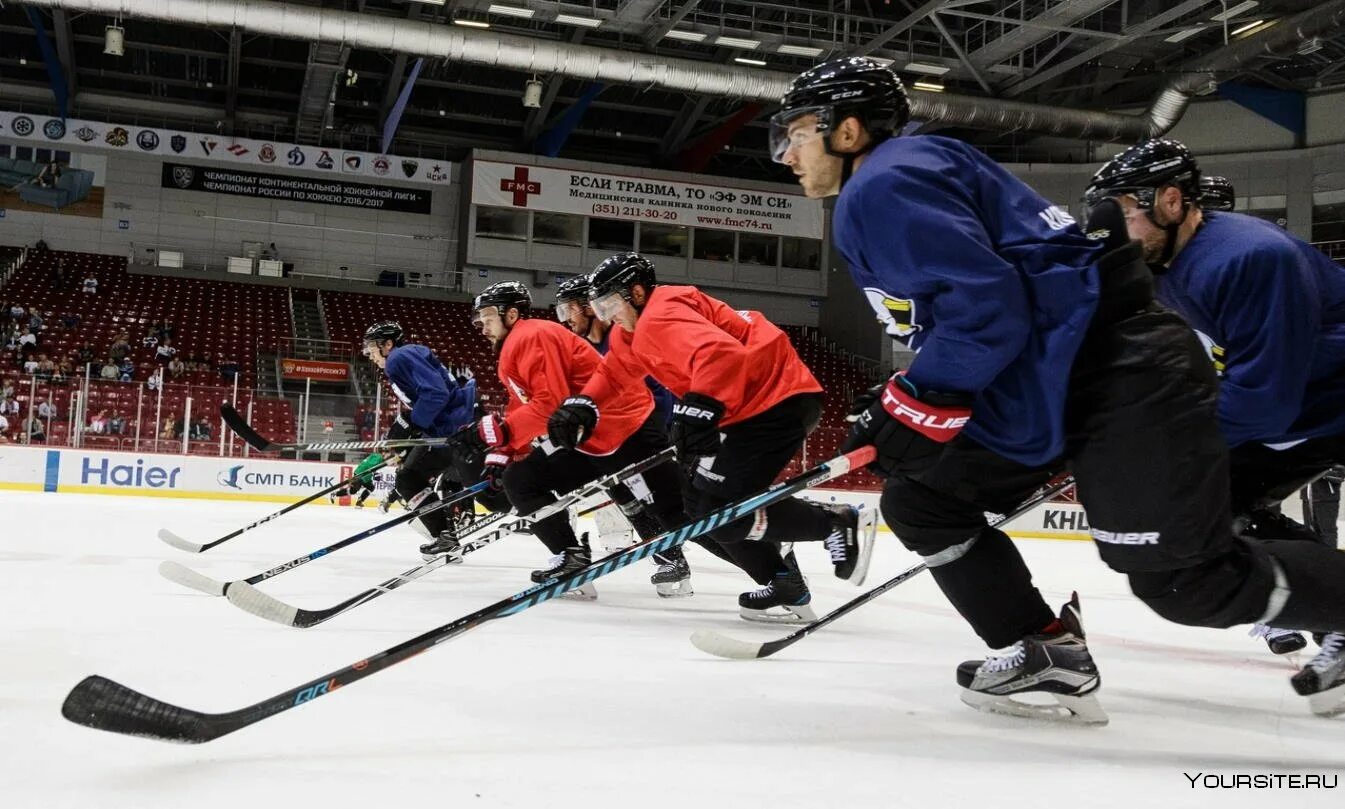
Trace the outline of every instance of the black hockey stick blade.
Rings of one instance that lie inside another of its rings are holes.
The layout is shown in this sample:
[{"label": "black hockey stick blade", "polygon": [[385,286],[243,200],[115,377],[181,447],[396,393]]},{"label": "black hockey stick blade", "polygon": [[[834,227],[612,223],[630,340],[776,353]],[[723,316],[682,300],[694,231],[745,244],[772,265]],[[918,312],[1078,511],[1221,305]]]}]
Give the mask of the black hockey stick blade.
[{"label": "black hockey stick blade", "polygon": [[262,436],[227,402],[220,405],[220,413],[227,426],[252,447],[260,451],[276,452],[289,451],[321,452],[374,450],[404,448],[419,446],[441,446],[450,444],[458,440],[455,436],[440,437],[323,442],[307,442],[285,443],[273,441]]},{"label": "black hockey stick blade", "polygon": [[92,676],[80,682],[66,699],[62,714],[72,722],[101,730],[177,742],[198,743],[211,740],[316,699],[455,638],[490,621],[527,610],[606,575],[709,532],[807,488],[866,465],[874,459],[873,447],[863,447],[806,471],[753,496],[728,505],[686,525],[599,560],[564,577],[550,579],[359,661],[255,704],[228,713],[208,714],[169,705],[102,677]]},{"label": "black hockey stick blade", "polygon": [[[702,651],[721,658],[741,660],[761,659],[774,654],[882,595],[925,570],[927,565],[919,563],[880,585],[858,596],[813,622],[779,639],[764,642],[746,641],[711,630],[697,630],[691,637],[692,644]],[[1059,482],[1039,491],[1024,501],[1014,511],[990,521],[990,525],[1000,525],[1016,518],[1075,483],[1071,475]]]}]

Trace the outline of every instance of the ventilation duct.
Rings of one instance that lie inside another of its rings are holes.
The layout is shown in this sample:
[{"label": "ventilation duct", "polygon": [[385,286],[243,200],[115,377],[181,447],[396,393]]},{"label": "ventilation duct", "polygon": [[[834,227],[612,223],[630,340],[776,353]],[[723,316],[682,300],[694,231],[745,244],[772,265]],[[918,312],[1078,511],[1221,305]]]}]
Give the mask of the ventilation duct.
[{"label": "ventilation duct", "polygon": [[[793,74],[730,67],[718,64],[538,39],[401,18],[383,18],[343,11],[259,0],[179,0],[151,3],[140,0],[23,0],[28,5],[104,14],[111,17],[148,19],[224,30],[235,28],[251,33],[499,67],[531,74],[555,74],[591,81],[657,88],[677,92],[776,102],[787,88]],[[1128,143],[1164,133],[1175,125],[1193,96],[1207,89],[1219,74],[1230,75],[1261,56],[1295,51],[1306,40],[1339,27],[1345,14],[1345,0],[1332,0],[1205,57],[1169,82],[1143,114],[1130,115],[1059,108],[1006,100],[913,91],[911,97],[914,116],[954,126]]]}]

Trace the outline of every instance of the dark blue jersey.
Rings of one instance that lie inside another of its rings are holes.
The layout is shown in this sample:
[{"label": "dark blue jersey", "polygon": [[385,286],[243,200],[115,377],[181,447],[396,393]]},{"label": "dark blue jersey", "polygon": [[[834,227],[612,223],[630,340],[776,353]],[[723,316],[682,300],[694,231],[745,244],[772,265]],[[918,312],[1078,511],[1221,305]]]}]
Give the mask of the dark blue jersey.
[{"label": "dark blue jersey", "polygon": [[475,400],[475,381],[471,380],[466,387],[460,387],[432,350],[422,345],[404,344],[393,349],[388,355],[385,366],[385,372],[395,394],[405,407],[409,408],[408,420],[428,436],[443,437],[450,435],[473,420],[473,407]]},{"label": "dark blue jersey", "polygon": [[[672,408],[675,398],[671,392],[651,376],[645,376],[645,382],[654,398],[654,417],[657,424],[666,425],[671,418]],[[599,354],[606,356],[610,347],[610,328],[597,343],[592,343]]]},{"label": "dark blue jersey", "polygon": [[1230,447],[1251,441],[1275,444],[1345,432],[1345,269],[1305,242],[1264,220],[1235,213],[1206,211],[1202,225],[1157,280],[1158,299],[1181,314],[1198,333],[1222,377],[1218,406],[1221,428]]},{"label": "dark blue jersey", "polygon": [[1071,365],[1098,302],[1097,245],[1085,237],[1072,218],[987,157],[959,141],[933,136],[913,136],[890,139],[871,152],[842,190],[833,219],[834,242],[889,335],[918,352],[906,376],[920,389],[968,393],[974,397],[972,418],[965,429],[966,435],[1007,458],[1027,464],[1045,464],[1064,449],[1064,406]]}]

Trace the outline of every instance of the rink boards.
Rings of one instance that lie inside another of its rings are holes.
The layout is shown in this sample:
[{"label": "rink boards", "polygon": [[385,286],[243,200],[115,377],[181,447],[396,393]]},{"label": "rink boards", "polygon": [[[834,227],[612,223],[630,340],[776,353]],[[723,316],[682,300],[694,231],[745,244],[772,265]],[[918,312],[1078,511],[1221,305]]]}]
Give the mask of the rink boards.
[{"label": "rink boards", "polygon": [[[352,464],[225,457],[207,457],[129,452],[27,447],[0,445],[0,490],[140,496],[289,503],[335,484],[353,474]],[[1047,503],[1008,524],[1006,533],[1021,538],[1088,540],[1087,517],[1080,506],[1073,503]],[[814,498],[877,505],[878,493],[817,491]],[[379,490],[390,486],[391,475],[380,474]],[[315,502],[328,505],[326,497]]]}]

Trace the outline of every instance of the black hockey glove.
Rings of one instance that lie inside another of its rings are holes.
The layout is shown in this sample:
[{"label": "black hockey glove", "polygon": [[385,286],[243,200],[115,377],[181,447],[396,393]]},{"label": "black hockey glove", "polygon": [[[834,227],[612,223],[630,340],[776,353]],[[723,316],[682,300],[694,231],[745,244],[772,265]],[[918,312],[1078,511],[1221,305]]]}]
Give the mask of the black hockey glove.
[{"label": "black hockey glove", "polygon": [[717,455],[720,447],[718,424],[726,407],[716,399],[695,392],[691,392],[673,405],[669,436],[680,462],[684,465],[693,463],[695,458]]},{"label": "black hockey glove", "polygon": [[[945,445],[959,433],[970,418],[971,396],[959,393],[921,392],[900,372],[883,385],[875,398],[855,418],[840,452],[845,453],[870,444],[878,451],[875,461],[868,466],[871,471],[886,477],[915,475],[929,468],[941,455]],[[867,397],[871,391],[861,395],[861,399]]]},{"label": "black hockey glove", "polygon": [[492,451],[486,454],[481,479],[487,481],[491,492],[499,492],[504,490],[504,473],[510,461],[510,456],[503,451]]},{"label": "black hockey glove", "polygon": [[594,433],[599,416],[599,410],[591,398],[582,395],[567,398],[552,414],[548,421],[548,435],[552,443],[561,448],[573,449]]},{"label": "black hockey glove", "polygon": [[[387,430],[384,439],[389,441],[419,438],[424,432],[399,413]],[[406,446],[388,448],[389,453],[397,457],[397,464],[404,464],[414,447]]]}]

